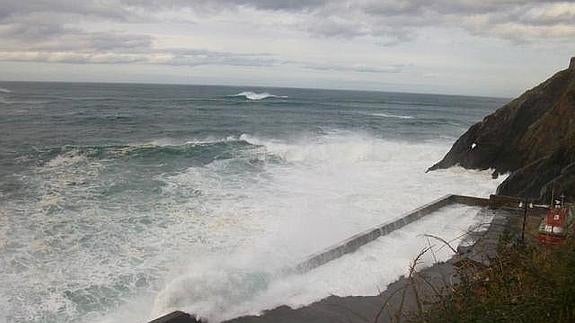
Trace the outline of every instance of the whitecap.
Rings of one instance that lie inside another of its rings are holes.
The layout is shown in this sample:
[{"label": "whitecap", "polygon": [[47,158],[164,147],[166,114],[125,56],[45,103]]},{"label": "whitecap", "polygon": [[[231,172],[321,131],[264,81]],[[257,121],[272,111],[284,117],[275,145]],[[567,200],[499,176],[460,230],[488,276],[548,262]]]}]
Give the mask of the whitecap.
[{"label": "whitecap", "polygon": [[12,91],[8,89],[4,88],[0,88],[0,92],[3,93],[11,93]]},{"label": "whitecap", "polygon": [[415,117],[407,115],[398,115],[387,113],[367,113],[367,115],[371,116],[387,118],[407,119],[414,119]]},{"label": "whitecap", "polygon": [[250,91],[245,91],[231,96],[238,97],[243,97],[249,100],[261,100],[269,98],[287,98],[287,96],[280,96],[272,94],[266,92],[258,93]]}]

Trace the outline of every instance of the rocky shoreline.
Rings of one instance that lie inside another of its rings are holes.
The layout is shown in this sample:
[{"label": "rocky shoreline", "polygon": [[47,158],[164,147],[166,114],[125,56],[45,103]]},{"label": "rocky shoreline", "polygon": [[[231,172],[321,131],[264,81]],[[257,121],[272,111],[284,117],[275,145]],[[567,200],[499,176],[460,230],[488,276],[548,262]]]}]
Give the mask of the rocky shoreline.
[{"label": "rocky shoreline", "polygon": [[572,57],[568,69],[560,71],[544,82],[523,94],[473,126],[457,140],[451,149],[443,159],[431,167],[429,171],[458,165],[470,169],[494,169],[493,177],[506,173],[511,174],[499,187],[497,193],[548,202],[552,197],[564,194],[567,200],[571,201],[575,200],[575,57]]}]

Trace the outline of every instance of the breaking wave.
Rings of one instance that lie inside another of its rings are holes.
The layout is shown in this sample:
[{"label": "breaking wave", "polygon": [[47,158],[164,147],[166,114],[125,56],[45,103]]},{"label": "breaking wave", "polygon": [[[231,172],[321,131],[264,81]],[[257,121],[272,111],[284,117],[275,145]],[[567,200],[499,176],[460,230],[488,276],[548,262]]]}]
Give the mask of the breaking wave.
[{"label": "breaking wave", "polygon": [[257,101],[258,100],[262,100],[270,98],[287,98],[287,96],[280,96],[271,94],[266,92],[258,93],[250,91],[245,91],[234,95],[232,96],[237,97],[243,97],[249,100],[253,100]]},{"label": "breaking wave", "polygon": [[12,91],[8,89],[4,88],[0,88],[0,93],[11,93]]},{"label": "breaking wave", "polygon": [[43,164],[48,166],[62,159],[66,159],[71,156],[80,156],[94,160],[113,161],[119,159],[130,161],[137,160],[141,163],[146,164],[160,163],[171,166],[181,163],[177,169],[193,166],[202,166],[220,160],[247,157],[254,155],[253,151],[258,149],[257,144],[251,143],[243,135],[238,137],[232,136],[220,139],[191,140],[183,142],[164,140],[159,140],[147,143],[124,145],[107,145],[79,146],[69,145],[35,151],[34,154],[39,154],[42,160],[47,161]]},{"label": "breaking wave", "polygon": [[[299,140],[281,140],[246,134],[228,137],[193,139],[180,142],[163,139],[141,144],[97,146],[64,146],[41,152],[43,163],[23,180],[38,192],[36,198],[5,206],[6,211],[24,207],[31,211],[26,219],[16,218],[23,229],[30,220],[42,234],[31,244],[21,244],[20,252],[42,259],[24,258],[21,263],[51,259],[59,266],[49,280],[42,280],[41,270],[31,266],[22,277],[32,283],[22,293],[51,299],[53,308],[61,308],[69,319],[83,315],[95,307],[104,308],[111,297],[131,300],[109,315],[93,318],[99,322],[143,322],[175,309],[193,312],[216,322],[244,314],[252,314],[284,304],[302,306],[331,295],[372,295],[402,274],[413,256],[421,249],[421,233],[432,233],[448,238],[456,237],[473,223],[482,222],[471,209],[457,209],[441,215],[450,217],[448,221],[439,216],[386,238],[359,252],[303,275],[283,276],[278,273],[309,255],[365,229],[448,193],[491,194],[501,178],[494,182],[488,172],[469,171],[456,168],[424,174],[430,160],[439,159],[446,149],[445,143],[410,143],[390,141],[359,133],[341,131]],[[26,302],[27,308],[16,312],[19,317],[29,316],[40,322],[48,311]],[[0,278],[8,290],[20,290],[19,283]],[[65,272],[81,273],[71,287]],[[68,237],[63,240],[53,241],[53,235]],[[48,291],[51,286],[58,286],[52,293]],[[48,215],[52,221],[42,221]]]},{"label": "breaking wave", "polygon": [[378,117],[387,118],[406,119],[414,119],[415,117],[407,115],[398,115],[386,113],[370,113],[367,115]]},{"label": "breaking wave", "polygon": [[[203,168],[189,168],[185,172],[163,178],[169,190],[188,190],[192,187],[200,187],[206,202],[204,206],[218,213],[233,214],[239,228],[255,225],[262,230],[234,249],[197,257],[156,296],[153,313],[157,316],[178,309],[201,315],[215,322],[246,314],[252,314],[284,304],[299,307],[331,295],[374,295],[403,273],[410,261],[425,244],[420,234],[431,233],[450,238],[457,237],[471,225],[489,220],[476,217],[477,208],[446,209],[444,213],[383,239],[367,248],[371,250],[350,255],[303,275],[281,276],[281,269],[294,264],[306,256],[365,229],[448,193],[486,194],[493,191],[497,182],[490,179],[488,172],[477,172],[454,168],[436,173],[424,173],[428,160],[438,159],[445,149],[445,145],[395,142],[350,132],[334,132],[320,138],[296,142],[269,139],[245,134],[238,139],[265,149],[266,154],[279,158],[283,163],[265,163],[261,175],[248,178],[230,173],[231,162],[217,161]],[[357,273],[343,280],[351,272]]]}]

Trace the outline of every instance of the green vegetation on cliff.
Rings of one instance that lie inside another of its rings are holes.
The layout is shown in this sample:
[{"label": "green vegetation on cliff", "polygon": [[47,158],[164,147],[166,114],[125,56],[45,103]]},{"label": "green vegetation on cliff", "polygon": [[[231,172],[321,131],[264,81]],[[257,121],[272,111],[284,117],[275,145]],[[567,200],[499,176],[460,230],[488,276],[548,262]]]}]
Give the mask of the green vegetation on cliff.
[{"label": "green vegetation on cliff", "polygon": [[416,320],[424,322],[575,322],[575,241],[571,239],[564,245],[550,249],[535,245],[526,246],[510,244],[506,241],[501,242],[499,254],[493,261],[491,266],[478,271],[473,270],[468,272],[463,271],[461,283],[454,287],[453,292],[446,296]]}]

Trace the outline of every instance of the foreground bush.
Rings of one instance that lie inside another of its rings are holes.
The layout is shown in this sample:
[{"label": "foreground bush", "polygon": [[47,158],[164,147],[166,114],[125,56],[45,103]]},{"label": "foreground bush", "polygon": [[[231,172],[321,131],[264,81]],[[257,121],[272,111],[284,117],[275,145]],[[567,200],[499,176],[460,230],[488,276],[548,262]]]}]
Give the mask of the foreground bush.
[{"label": "foreground bush", "polygon": [[575,322],[575,242],[570,238],[564,245],[551,248],[546,248],[536,244],[526,246],[521,244],[512,244],[502,240],[498,257],[493,259],[491,267],[478,269],[479,267],[467,264],[462,265],[458,270],[461,282],[455,286],[452,292],[444,297],[416,319],[416,321],[431,322]]}]

